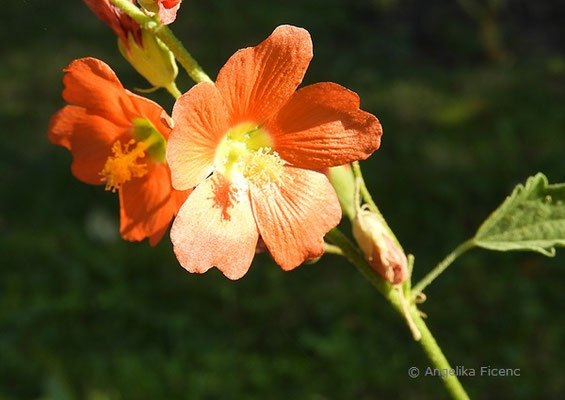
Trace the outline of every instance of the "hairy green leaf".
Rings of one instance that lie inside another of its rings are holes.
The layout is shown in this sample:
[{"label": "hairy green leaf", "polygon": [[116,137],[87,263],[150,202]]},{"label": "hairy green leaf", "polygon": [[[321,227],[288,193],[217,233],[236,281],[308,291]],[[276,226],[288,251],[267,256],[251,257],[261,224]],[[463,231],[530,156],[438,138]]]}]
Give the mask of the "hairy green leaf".
[{"label": "hairy green leaf", "polygon": [[498,251],[520,250],[535,251],[551,257],[555,255],[555,246],[565,246],[565,184],[549,184],[545,175],[540,173],[529,178],[524,186],[519,184],[498,209],[494,211],[478,230],[473,241],[477,246]]}]

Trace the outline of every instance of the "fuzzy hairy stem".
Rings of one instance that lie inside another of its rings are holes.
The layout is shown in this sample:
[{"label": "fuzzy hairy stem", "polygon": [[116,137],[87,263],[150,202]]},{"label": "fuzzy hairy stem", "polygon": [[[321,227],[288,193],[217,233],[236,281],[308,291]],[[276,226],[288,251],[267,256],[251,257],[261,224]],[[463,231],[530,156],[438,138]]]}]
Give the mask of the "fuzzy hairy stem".
[{"label": "fuzzy hairy stem", "polygon": [[[345,235],[335,227],[325,236],[335,245],[341,248],[344,255],[375,288],[386,298],[396,311],[403,315],[409,324],[412,320],[420,335],[418,342],[422,347],[424,351],[435,368],[442,370],[450,370],[452,369],[449,363],[435,339],[422,318],[419,311],[412,302],[408,307],[404,306],[398,290],[394,290],[394,287],[383,280],[371,267],[366,261],[361,253]],[[453,375],[449,375],[445,378],[441,380],[454,400],[465,400],[469,398],[457,377]],[[406,307],[408,310],[409,316],[405,316]]]}]

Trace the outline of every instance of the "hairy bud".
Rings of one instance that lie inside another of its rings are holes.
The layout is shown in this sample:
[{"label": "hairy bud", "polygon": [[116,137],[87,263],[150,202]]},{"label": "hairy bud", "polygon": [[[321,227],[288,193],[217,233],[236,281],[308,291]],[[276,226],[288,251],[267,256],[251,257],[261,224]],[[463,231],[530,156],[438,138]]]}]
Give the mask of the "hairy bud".
[{"label": "hairy bud", "polygon": [[131,35],[128,38],[128,47],[121,41],[118,42],[118,46],[121,53],[128,62],[144,77],[155,87],[160,88],[160,87],[167,88],[173,84],[178,73],[178,69],[173,55],[167,47],[150,31],[142,29],[142,45],[138,44]]},{"label": "hairy bud", "polygon": [[408,276],[407,267],[407,260],[406,256],[402,250],[385,227],[380,217],[367,209],[366,205],[362,207],[359,207],[355,218],[353,221],[353,234],[365,257],[373,269],[381,275],[384,279],[392,284],[398,284],[403,282]]}]

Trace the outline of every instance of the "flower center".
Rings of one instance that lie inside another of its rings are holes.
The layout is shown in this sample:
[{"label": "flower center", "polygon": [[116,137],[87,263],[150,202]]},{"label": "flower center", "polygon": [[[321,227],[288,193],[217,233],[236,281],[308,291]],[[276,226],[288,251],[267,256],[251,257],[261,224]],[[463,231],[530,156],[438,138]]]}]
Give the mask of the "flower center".
[{"label": "flower center", "polygon": [[[134,178],[140,177],[144,176],[147,172],[146,164],[140,163],[138,159],[145,157],[145,152],[146,146],[144,142],[136,142],[132,139],[122,147],[121,141],[117,141],[113,144],[112,149],[113,155],[108,158],[101,173],[103,182],[106,182],[106,190],[110,190],[113,192],[121,188],[122,184]],[[135,144],[134,148],[130,147]]]},{"label": "flower center", "polygon": [[157,163],[165,162],[166,141],[157,129],[146,119],[139,118],[133,120],[133,133],[134,139],[123,145],[119,140],[113,143],[112,148],[112,155],[108,157],[104,166],[100,173],[102,182],[106,183],[105,189],[114,192],[120,189],[123,184],[133,179],[145,176],[148,172],[146,163],[140,162],[147,154],[152,162]]},{"label": "flower center", "polygon": [[273,143],[271,138],[268,133],[259,126],[248,122],[237,125],[229,130],[220,143],[216,152],[215,164],[217,170],[225,176],[229,181],[236,182],[242,180],[250,181],[261,185],[271,183],[279,183],[282,172],[282,168],[285,163],[276,152],[272,150]]}]

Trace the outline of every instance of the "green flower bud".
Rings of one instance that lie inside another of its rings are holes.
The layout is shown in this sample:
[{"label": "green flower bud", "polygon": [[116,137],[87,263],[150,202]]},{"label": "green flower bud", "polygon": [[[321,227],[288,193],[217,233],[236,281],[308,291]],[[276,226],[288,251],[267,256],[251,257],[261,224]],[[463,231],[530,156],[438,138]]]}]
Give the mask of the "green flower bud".
[{"label": "green flower bud", "polygon": [[160,88],[168,88],[174,85],[178,70],[173,54],[151,31],[145,29],[141,29],[142,40],[140,45],[131,34],[128,34],[128,47],[120,40],[118,40],[118,46],[121,53],[124,57],[153,87]]},{"label": "green flower bud", "polygon": [[335,190],[343,212],[346,215],[351,219],[353,219],[355,215],[355,203],[354,199],[355,191],[355,179],[350,164],[329,168],[328,176],[331,183]]}]

